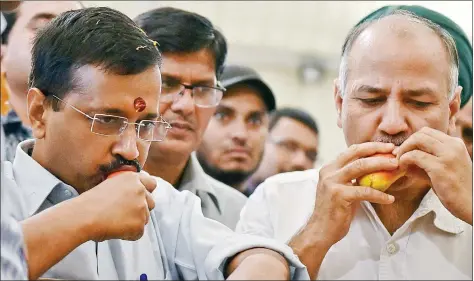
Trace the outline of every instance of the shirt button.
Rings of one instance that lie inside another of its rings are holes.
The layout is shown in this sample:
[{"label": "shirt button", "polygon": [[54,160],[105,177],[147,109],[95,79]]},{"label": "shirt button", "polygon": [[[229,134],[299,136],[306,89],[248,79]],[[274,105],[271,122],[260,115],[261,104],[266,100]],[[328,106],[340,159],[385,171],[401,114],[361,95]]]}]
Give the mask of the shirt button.
[{"label": "shirt button", "polygon": [[66,189],[65,191],[64,189],[64,195],[67,197],[71,197],[72,195],[71,191],[70,191]]},{"label": "shirt button", "polygon": [[391,243],[387,245],[386,249],[388,253],[392,255],[396,253],[398,250],[397,246],[395,244]]}]

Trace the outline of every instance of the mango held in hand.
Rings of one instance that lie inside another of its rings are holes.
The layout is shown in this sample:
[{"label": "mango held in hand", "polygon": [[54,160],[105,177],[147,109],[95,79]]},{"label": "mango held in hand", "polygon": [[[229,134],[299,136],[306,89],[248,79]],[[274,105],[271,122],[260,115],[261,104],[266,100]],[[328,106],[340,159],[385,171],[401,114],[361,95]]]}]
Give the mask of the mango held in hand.
[{"label": "mango held in hand", "polygon": [[[370,187],[377,190],[384,192],[395,182],[407,173],[398,169],[397,169],[390,171],[382,171],[369,174],[362,177],[357,180],[357,183],[361,186]],[[396,157],[392,154],[376,154],[371,157],[381,156],[391,158],[395,158]]]}]

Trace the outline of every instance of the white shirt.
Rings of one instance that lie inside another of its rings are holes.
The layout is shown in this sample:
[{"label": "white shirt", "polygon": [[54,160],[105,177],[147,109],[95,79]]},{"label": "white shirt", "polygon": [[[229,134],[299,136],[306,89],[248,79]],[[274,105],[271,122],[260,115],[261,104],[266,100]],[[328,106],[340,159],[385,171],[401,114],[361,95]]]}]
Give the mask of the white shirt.
[{"label": "white shirt", "polygon": [[178,190],[188,190],[200,198],[201,202],[202,211],[205,217],[218,221],[233,230],[234,230],[237,223],[240,217],[240,212],[247,200],[247,197],[235,189],[214,179],[206,174],[197,159],[195,153],[192,153],[186,166],[180,184],[179,182]]},{"label": "white shirt", "polygon": [[[472,279],[472,227],[451,215],[431,189],[422,201],[418,209],[408,221],[391,236],[381,222],[369,202],[362,202],[353,220],[348,233],[345,238],[333,245],[325,257],[319,271],[318,279],[363,279],[367,280],[386,279]],[[259,186],[255,192],[249,199],[241,214],[241,219],[237,226],[237,232],[259,235],[276,239],[287,244],[305,225],[313,212],[316,195],[316,189],[319,173],[315,170],[308,171],[283,174],[272,177]]]},{"label": "white shirt", "polygon": [[[98,243],[91,241],[82,244],[47,272],[43,277],[65,279],[98,280],[139,280],[141,274],[147,274],[148,280],[170,280],[183,279],[188,280],[223,279],[223,272],[227,259],[244,250],[256,247],[262,247],[272,249],[283,254],[291,265],[292,276],[297,279],[309,279],[306,269],[288,247],[273,240],[247,235],[238,235],[223,225],[202,215],[199,198],[187,191],[180,192],[162,179],[157,178],[158,188],[152,193],[156,204],[143,235],[138,241],[110,240]],[[18,147],[12,169],[8,174],[13,175],[13,179],[21,190],[30,216],[51,206],[78,195],[74,188],[62,182],[29,156],[26,151],[34,146],[34,140],[21,142]]]}]

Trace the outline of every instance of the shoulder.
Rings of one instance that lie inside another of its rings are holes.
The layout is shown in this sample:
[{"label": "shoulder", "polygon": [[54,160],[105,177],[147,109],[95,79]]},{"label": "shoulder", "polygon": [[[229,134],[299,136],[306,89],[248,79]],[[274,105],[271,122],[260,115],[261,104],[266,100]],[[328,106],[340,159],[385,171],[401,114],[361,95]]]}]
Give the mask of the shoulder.
[{"label": "shoulder", "polygon": [[228,203],[240,204],[243,206],[247,200],[247,197],[239,191],[230,186],[227,185],[213,178],[206,174],[205,177],[206,179],[210,185],[214,190],[217,196],[221,199],[230,202]]},{"label": "shoulder", "polygon": [[311,190],[312,191],[315,189],[318,182],[319,170],[313,169],[309,169],[311,170],[293,172],[278,174],[267,179],[257,188],[262,190],[261,192],[265,192],[266,197],[271,196],[287,196],[288,194],[303,193]]}]

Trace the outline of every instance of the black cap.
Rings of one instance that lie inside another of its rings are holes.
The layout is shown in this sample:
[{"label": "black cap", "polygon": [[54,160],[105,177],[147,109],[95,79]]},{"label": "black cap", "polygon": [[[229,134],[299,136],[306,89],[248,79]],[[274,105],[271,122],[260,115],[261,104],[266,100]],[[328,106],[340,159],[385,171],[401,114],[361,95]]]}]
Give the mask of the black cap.
[{"label": "black cap", "polygon": [[222,73],[220,79],[220,83],[224,88],[228,88],[232,86],[240,83],[252,85],[258,89],[265,104],[266,104],[268,111],[273,111],[276,107],[276,101],[273,93],[269,86],[265,83],[259,74],[253,69],[249,67],[238,65],[225,65]]}]

